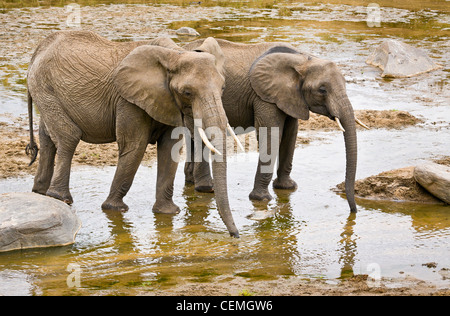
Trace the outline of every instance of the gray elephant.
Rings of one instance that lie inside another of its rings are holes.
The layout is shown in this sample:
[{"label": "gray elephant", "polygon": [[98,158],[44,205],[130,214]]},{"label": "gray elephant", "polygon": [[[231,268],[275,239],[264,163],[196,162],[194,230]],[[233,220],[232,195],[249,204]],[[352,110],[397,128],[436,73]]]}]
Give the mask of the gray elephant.
[{"label": "gray elephant", "polygon": [[[226,85],[222,100],[231,127],[241,127],[241,131],[249,131],[248,127],[255,127],[260,147],[260,157],[253,189],[248,198],[254,200],[272,200],[268,187],[273,175],[273,160],[278,156],[279,165],[277,171],[277,177],[273,183],[273,188],[294,190],[298,185],[290,176],[298,128],[298,119],[307,120],[311,111],[328,117],[336,122],[344,133],[346,152],[346,196],[352,212],[357,212],[354,197],[354,187],[357,159],[357,141],[354,112],[346,93],[345,80],[337,66],[332,62],[300,52],[292,46],[281,43],[241,44],[222,40],[217,40],[225,56],[224,68]],[[195,183],[196,190],[212,192],[213,188],[208,163],[186,163],[185,168],[186,181]],[[198,40],[185,45],[184,49],[201,51],[202,40]],[[272,159],[261,159],[261,145],[267,146],[267,154],[276,151]],[[263,142],[259,130],[266,127],[267,134]],[[276,148],[272,148],[272,142],[262,143],[277,137]],[[237,135],[239,130],[235,129]]]},{"label": "gray elephant", "polygon": [[[223,55],[214,38],[205,39],[200,52],[183,51],[172,40],[165,38],[148,41],[119,43],[107,40],[92,32],[78,31],[62,31],[54,33],[40,43],[32,57],[28,73],[28,102],[30,122],[32,127],[32,101],[36,103],[41,115],[39,131],[40,149],[40,160],[32,191],[72,203],[72,197],[69,191],[69,180],[72,156],[80,140],[90,143],[105,143],[117,141],[119,149],[118,164],[108,197],[102,205],[103,210],[127,211],[128,207],[122,200],[130,188],[148,143],[157,144],[157,169],[156,200],[152,211],[163,213],[178,213],[179,209],[172,200],[174,179],[178,162],[171,156],[173,147],[183,138],[179,134],[173,137],[172,132],[176,126],[183,126],[183,116],[189,116],[202,121],[199,131],[212,126],[219,128],[222,133],[226,133],[227,119],[221,102],[224,80],[222,73]],[[213,174],[216,181],[216,198],[219,212],[231,235],[238,238],[239,234],[233,219],[228,200],[226,178],[226,158],[222,143],[213,141],[213,145],[205,138],[207,145],[224,153],[223,159],[213,163]],[[27,148],[34,162],[38,149],[30,130],[31,141]]]}]

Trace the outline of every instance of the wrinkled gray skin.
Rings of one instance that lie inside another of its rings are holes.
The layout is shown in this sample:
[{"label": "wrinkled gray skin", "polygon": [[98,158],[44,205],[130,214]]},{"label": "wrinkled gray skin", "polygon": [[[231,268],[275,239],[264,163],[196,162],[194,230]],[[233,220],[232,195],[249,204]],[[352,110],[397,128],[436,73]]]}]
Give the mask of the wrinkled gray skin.
[{"label": "wrinkled gray skin", "polygon": [[[279,165],[276,178],[273,183],[273,188],[293,190],[297,189],[297,184],[290,176],[298,128],[298,119],[307,120],[309,116],[309,111],[323,115],[332,119],[339,118],[345,130],[344,134],[346,153],[346,193],[351,212],[357,212],[354,197],[354,187],[357,159],[357,144],[354,113],[346,92],[344,77],[334,63],[300,52],[293,47],[282,43],[240,44],[223,40],[217,40],[225,56],[224,64],[226,85],[222,100],[231,127],[255,127],[258,136],[259,127],[268,127],[268,140],[271,136],[270,127],[279,127]],[[194,182],[197,190],[213,192],[211,177],[207,163],[186,163],[185,168],[186,182]],[[270,161],[264,163],[260,157],[253,189],[249,196],[253,200],[272,200],[268,189],[273,173],[261,173],[261,166],[270,165]],[[188,50],[198,49],[202,43],[202,39],[188,44],[184,48]],[[271,146],[269,141],[267,153],[271,153]]]},{"label": "wrinkled gray skin", "polygon": [[[102,205],[102,209],[125,211],[129,208],[122,200],[130,188],[148,143],[157,144],[157,166],[156,200],[152,211],[160,213],[178,213],[179,209],[172,199],[174,178],[178,162],[171,159],[171,148],[181,140],[171,138],[171,133],[175,126],[183,126],[183,115],[201,119],[204,127],[215,126],[225,133],[227,120],[221,101],[224,82],[221,66],[222,55],[216,41],[210,38],[205,41],[201,52],[187,52],[177,46],[169,39],[157,39],[152,41],[119,43],[109,41],[92,32],[76,31],[66,31],[53,33],[39,45],[32,58],[28,74],[29,108],[33,99],[41,114],[39,133],[40,145],[40,160],[32,191],[72,203],[72,197],[69,191],[69,181],[71,162],[76,147],[80,140],[90,143],[106,143],[117,141],[119,149],[118,165],[108,197]],[[233,220],[228,201],[226,182],[226,161],[212,164],[216,180],[216,195],[219,212],[231,235],[238,238],[238,231]],[[36,155],[37,147],[31,135],[31,141],[27,149]],[[223,153],[222,145],[212,142]],[[209,54],[209,49],[217,55]]]}]

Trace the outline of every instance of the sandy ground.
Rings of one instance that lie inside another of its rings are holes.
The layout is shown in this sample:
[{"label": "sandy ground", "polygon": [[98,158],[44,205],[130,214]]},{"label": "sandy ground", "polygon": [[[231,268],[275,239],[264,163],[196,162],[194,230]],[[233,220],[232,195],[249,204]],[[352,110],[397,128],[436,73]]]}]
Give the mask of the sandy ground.
[{"label": "sandy ground", "polygon": [[407,296],[446,296],[450,295],[450,290],[446,289],[437,289],[423,281],[408,277],[402,280],[402,287],[394,286],[399,280],[389,279],[384,279],[377,281],[370,280],[367,275],[355,275],[354,277],[346,279],[338,283],[328,283],[324,280],[308,280],[296,278],[268,281],[252,281],[251,283],[241,280],[234,280],[230,282],[210,284],[189,284],[178,286],[171,291],[169,290],[148,292],[144,291],[138,294],[145,295],[195,295],[195,293],[204,293],[201,295],[212,295],[227,296],[231,295],[270,296],[300,296],[398,296],[402,295]]},{"label": "sandy ground", "polygon": [[367,275],[354,275],[356,276],[335,281],[303,278],[299,277],[281,278],[273,280],[249,281],[243,278],[236,278],[223,276],[221,281],[202,283],[189,282],[172,287],[155,287],[151,285],[123,288],[116,290],[94,290],[83,288],[71,290],[70,295],[115,295],[138,296],[250,296],[372,296],[450,296],[450,289],[440,289],[428,283],[410,276],[402,278],[374,280]]}]

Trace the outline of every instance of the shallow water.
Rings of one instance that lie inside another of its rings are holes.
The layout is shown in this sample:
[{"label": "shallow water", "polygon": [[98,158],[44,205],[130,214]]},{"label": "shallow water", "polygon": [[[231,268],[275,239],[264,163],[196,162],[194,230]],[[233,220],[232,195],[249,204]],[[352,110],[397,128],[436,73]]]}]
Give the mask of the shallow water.
[{"label": "shallow water", "polygon": [[[346,200],[330,190],[344,180],[345,157],[342,134],[335,132],[300,132],[300,136],[313,138],[310,144],[296,148],[292,176],[300,186],[296,192],[270,191],[274,198],[270,203],[252,203],[248,198],[256,168],[257,152],[241,153],[229,158],[229,194],[235,220],[241,234],[241,239],[231,239],[218,215],[213,195],[196,193],[191,186],[185,186],[182,165],[178,168],[173,199],[183,211],[176,216],[156,215],[151,212],[155,194],[156,166],[141,166],[125,201],[131,209],[123,214],[104,212],[99,207],[108,194],[115,168],[75,167],[72,173],[71,190],[75,201],[73,205],[83,224],[73,246],[23,251],[0,254],[0,295],[19,294],[25,295],[95,293],[117,294],[168,288],[188,282],[218,282],[240,278],[250,280],[270,280],[282,277],[334,280],[360,274],[400,279],[410,276],[430,282],[438,287],[449,287],[450,251],[450,208],[442,206],[358,200],[359,213],[350,216]],[[82,8],[83,27],[96,30],[111,39],[138,39],[166,34],[181,42],[188,39],[176,38],[170,30],[183,26],[194,26],[201,34],[246,42],[258,42],[268,40],[287,41],[316,55],[336,61],[346,76],[349,97],[355,109],[376,109],[405,110],[426,120],[418,126],[399,130],[378,129],[358,132],[359,148],[358,179],[384,171],[416,164],[441,155],[450,155],[450,117],[448,85],[449,49],[448,14],[443,11],[383,8],[385,19],[381,28],[368,28],[364,21],[365,6],[312,4],[281,18],[276,9],[240,8],[189,8],[165,7],[170,18],[163,19],[163,9],[154,14],[148,6],[115,5]],[[26,113],[26,104],[22,95],[24,64],[31,53],[30,48],[41,37],[56,28],[65,29],[63,8],[14,9],[0,17],[9,23],[16,22],[2,38],[10,45],[17,45],[22,51],[8,51],[1,59],[0,74],[10,85],[3,85],[0,103],[0,122],[13,124]],[[370,50],[385,37],[396,37],[426,49],[445,68],[416,78],[387,80],[379,79],[379,70],[364,64]],[[0,180],[0,193],[31,190],[33,178],[29,176]],[[126,23],[138,10],[147,10],[154,20],[141,29],[138,23]],[[14,41],[14,33],[31,27],[38,34],[26,42]],[[74,265],[80,274],[81,288],[69,288],[66,283]],[[46,26],[41,21],[55,12],[60,20],[48,19]],[[105,20],[105,11],[113,17]]]},{"label": "shallow water", "polygon": [[[175,216],[154,215],[151,211],[155,190],[156,168],[141,166],[132,188],[125,200],[131,210],[123,214],[102,212],[99,206],[107,195],[115,168],[77,167],[72,174],[71,187],[75,201],[73,207],[82,221],[83,225],[73,246],[53,249],[24,251],[0,254],[0,280],[9,280],[11,286],[0,286],[0,294],[9,294],[11,289],[22,294],[67,294],[71,292],[66,285],[69,264],[79,264],[81,271],[81,286],[89,290],[120,290],[143,286],[149,290],[186,282],[207,282],[223,278],[274,279],[281,276],[334,279],[359,274],[369,274],[375,266],[384,278],[408,275],[431,282],[439,286],[449,286],[442,274],[449,265],[450,220],[448,207],[358,200],[359,212],[355,217],[349,214],[346,200],[330,191],[331,186],[343,180],[344,159],[338,133],[324,133],[325,141],[318,141],[296,151],[294,175],[300,189],[292,193],[270,190],[275,199],[268,203],[252,203],[248,199],[257,157],[256,153],[240,154],[229,162],[230,170],[249,170],[245,172],[229,172],[230,198],[235,220],[241,234],[240,240],[230,238],[217,213],[215,202],[211,195],[196,193],[191,186],[184,186],[182,167],[178,170],[174,199],[183,211]],[[32,186],[32,176],[0,181],[1,192],[21,191]],[[371,175],[385,159],[396,159],[389,149],[378,159],[378,165],[370,164],[370,168],[359,168]],[[422,265],[431,262],[437,263],[437,269],[430,269]],[[363,153],[360,165],[369,165]],[[369,142],[371,138],[369,131],[362,141]]]}]

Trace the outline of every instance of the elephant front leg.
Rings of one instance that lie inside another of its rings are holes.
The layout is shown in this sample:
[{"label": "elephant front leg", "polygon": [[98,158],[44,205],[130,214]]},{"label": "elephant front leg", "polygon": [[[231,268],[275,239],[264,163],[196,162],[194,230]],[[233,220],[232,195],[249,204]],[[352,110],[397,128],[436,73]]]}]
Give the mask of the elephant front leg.
[{"label": "elephant front leg", "polygon": [[214,193],[213,183],[213,179],[212,181],[209,159],[209,154],[204,154],[205,152],[209,153],[209,149],[207,149],[203,142],[199,142],[195,148],[194,164],[194,168],[193,172],[194,176],[195,189],[197,192],[210,193]]},{"label": "elephant front leg", "polygon": [[119,145],[119,158],[117,167],[108,197],[102,205],[102,210],[108,210],[119,211],[126,212],[129,208],[123,201],[123,199],[130,189],[136,173],[144,155],[147,145],[147,141],[141,141],[143,142]]},{"label": "elephant front leg", "polygon": [[135,175],[142,160],[148,143],[148,139],[150,131],[150,119],[145,112],[133,105],[125,103],[117,109],[116,130],[117,141],[119,148],[119,155],[118,164],[108,197],[102,205],[102,210],[127,211],[128,207],[123,201],[124,196],[128,193],[134,179]]},{"label": "elephant front leg", "polygon": [[173,139],[171,138],[172,131],[172,127],[160,137],[157,142],[157,172],[156,195],[156,201],[153,207],[153,212],[167,214],[176,214],[180,212],[180,209],[172,200],[173,195],[174,181],[178,165],[179,155],[176,151],[181,148],[179,144],[183,142],[182,137]]},{"label": "elephant front leg", "polygon": [[279,127],[262,127],[257,130],[257,134],[259,146],[259,160],[253,189],[249,196],[250,200],[266,201],[270,201],[272,197],[268,190],[268,187],[272,179],[275,162],[278,155],[280,140],[280,131]]},{"label": "elephant front leg", "polygon": [[[210,165],[209,161],[209,156],[204,155],[205,149],[206,148],[202,142],[195,144],[191,137],[190,139],[186,139],[187,151],[189,155],[190,153],[189,160],[185,164],[184,170],[186,183],[195,183],[195,189],[197,192],[210,193],[214,193],[213,182],[211,175]],[[208,159],[205,159],[206,156]]]},{"label": "elephant front leg", "polygon": [[[185,164],[184,169],[185,179],[185,183],[192,184],[196,183],[195,182],[194,175],[194,142],[192,138],[191,137],[191,133],[185,133],[185,135],[186,155],[187,155]],[[185,123],[186,127],[189,122],[186,122],[187,119],[185,115]]]},{"label": "elephant front leg", "polygon": [[298,119],[291,117],[287,117],[285,123],[282,137],[280,145],[279,156],[279,164],[277,172],[277,177],[273,183],[273,188],[277,189],[292,190],[296,190],[298,186],[296,182],[290,177],[290,175],[292,168],[292,164],[298,130]]}]

